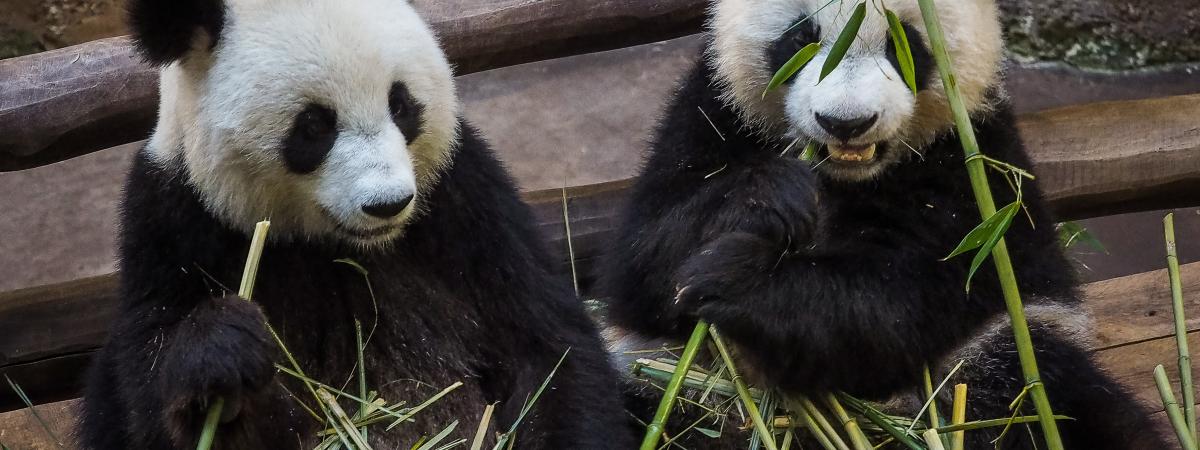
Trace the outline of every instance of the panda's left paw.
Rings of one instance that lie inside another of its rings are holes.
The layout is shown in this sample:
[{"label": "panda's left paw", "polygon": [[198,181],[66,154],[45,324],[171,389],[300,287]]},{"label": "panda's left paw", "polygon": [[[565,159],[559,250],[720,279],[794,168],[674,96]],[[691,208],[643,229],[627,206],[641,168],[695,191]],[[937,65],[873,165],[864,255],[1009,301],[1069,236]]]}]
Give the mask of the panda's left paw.
[{"label": "panda's left paw", "polygon": [[676,292],[675,305],[685,314],[709,320],[730,316],[726,309],[753,309],[753,295],[748,295],[768,276],[783,257],[783,250],[766,239],[750,233],[735,232],[721,236],[708,243],[686,260],[676,273]]}]

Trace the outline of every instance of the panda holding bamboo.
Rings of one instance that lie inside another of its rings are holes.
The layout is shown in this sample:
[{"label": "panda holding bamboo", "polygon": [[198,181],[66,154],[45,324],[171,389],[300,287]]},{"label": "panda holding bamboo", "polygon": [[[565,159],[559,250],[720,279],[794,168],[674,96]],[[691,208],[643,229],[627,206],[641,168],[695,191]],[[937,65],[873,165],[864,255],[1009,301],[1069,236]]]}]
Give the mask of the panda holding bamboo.
[{"label": "panda holding bamboo", "polygon": [[[868,400],[893,400],[918,392],[926,363],[938,378],[959,361],[966,361],[949,383],[969,385],[968,421],[1010,417],[1009,405],[1025,387],[996,272],[989,262],[978,271],[965,293],[970,256],[941,261],[980,221],[960,146],[916,0],[881,1],[903,21],[915,63],[915,96],[902,76],[886,18],[875,2],[868,2],[866,18],[841,64],[823,80],[818,79],[831,47],[859,2],[818,0],[712,0],[704,56],[683,79],[662,118],[603,272],[616,355],[666,342],[682,343],[700,318],[720,330],[752,382],[788,393],[814,395],[839,390]],[[1073,270],[1055,238],[1054,221],[1035,183],[1025,182],[1022,193],[1030,221],[1020,213],[1006,235],[1024,301],[1044,385],[1056,412],[1075,419],[1059,423],[1068,449],[1167,449],[1147,420],[1147,411],[1094,362],[1088,351],[1091,326],[1082,310]],[[972,116],[983,153],[1021,168],[1031,167],[1002,85],[1002,38],[997,9],[992,0],[944,0],[936,2],[964,101]],[[823,41],[822,50],[784,85],[766,93],[771,76],[802,47]],[[1002,441],[1004,448],[1030,449],[1043,443],[1035,423],[1032,433],[1014,430]],[[631,409],[648,423],[659,391],[634,393]],[[968,449],[992,448],[999,429],[967,432]],[[988,171],[999,205],[1015,198],[1001,173]],[[812,163],[796,158],[809,141],[817,145]],[[746,448],[744,439],[729,448]]]},{"label": "panda holding bamboo", "polygon": [[[364,324],[366,381],[381,397],[414,406],[457,380],[465,383],[390,432],[370,432],[370,443],[377,449],[405,448],[461,420],[451,439],[472,439],[486,405],[499,403],[486,436],[489,449],[497,431],[506,431],[562,359],[548,386],[517,428],[517,449],[631,449],[616,376],[596,330],[564,280],[551,274],[550,259],[512,182],[475,129],[461,120],[451,68],[431,31],[407,0],[134,0],[129,4],[135,44],[149,62],[162,66],[158,126],[148,143],[137,155],[127,182],[121,220],[120,253],[122,306],[109,341],[96,359],[86,390],[78,439],[85,450],[194,449],[209,403],[224,398],[216,449],[312,449],[324,428],[299,405],[318,410],[302,383],[277,371],[272,363],[285,361],[262,322],[271,322],[309,377],[340,388],[356,372],[356,318]],[[262,257],[253,304],[235,296],[254,224],[270,218],[270,238]],[[365,275],[338,259],[350,259],[369,272]]]}]

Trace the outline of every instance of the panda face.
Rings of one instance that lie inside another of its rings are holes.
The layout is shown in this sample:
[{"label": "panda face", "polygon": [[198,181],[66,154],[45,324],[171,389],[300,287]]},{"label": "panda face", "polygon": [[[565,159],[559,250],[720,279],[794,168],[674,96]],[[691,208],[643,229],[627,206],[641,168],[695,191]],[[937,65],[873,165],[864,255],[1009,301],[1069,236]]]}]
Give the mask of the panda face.
[{"label": "panda face", "polygon": [[[191,185],[200,193],[208,209],[232,226],[249,231],[258,220],[271,219],[274,238],[339,240],[370,248],[394,241],[413,217],[429,206],[423,203],[450,157],[458,132],[458,109],[451,70],[432,33],[406,0],[356,0],[352,8],[338,0],[238,0],[221,2],[219,34],[197,33],[181,56],[163,68],[159,125],[148,147],[162,163],[182,160]],[[142,43],[155,37],[135,34]]]},{"label": "panda face", "polygon": [[[714,37],[709,56],[725,100],[759,130],[804,145],[810,141],[820,145],[818,171],[842,181],[860,181],[874,178],[899,161],[919,156],[922,148],[952,125],[952,117],[928,45],[921,13],[915,0],[891,0],[883,3],[902,19],[914,58],[918,90],[915,96],[901,76],[886,17],[874,2],[868,2],[866,18],[844,59],[824,80],[820,80],[820,70],[858,1],[837,0],[822,9],[830,0],[715,0],[710,28]],[[998,85],[1002,47],[998,13],[991,0],[958,0],[938,2],[938,10],[963,98],[972,113],[988,109],[988,93]],[[762,96],[773,74],[799,49],[812,42],[822,42],[822,51],[782,86]]]}]

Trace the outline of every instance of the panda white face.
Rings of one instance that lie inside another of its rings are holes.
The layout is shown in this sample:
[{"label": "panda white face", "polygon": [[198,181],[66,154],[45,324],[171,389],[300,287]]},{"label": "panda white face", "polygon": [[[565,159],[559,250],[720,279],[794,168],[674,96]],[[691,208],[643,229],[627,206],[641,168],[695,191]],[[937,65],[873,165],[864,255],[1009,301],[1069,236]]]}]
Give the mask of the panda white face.
[{"label": "panda white face", "polygon": [[249,231],[258,220],[272,220],[272,237],[294,239],[337,239],[369,248],[393,241],[424,206],[422,199],[434,186],[458,139],[458,108],[450,66],[430,30],[406,0],[355,0],[352,5],[338,0],[242,0],[203,2],[191,1],[192,5],[221,7],[218,36],[198,32],[184,55],[163,69],[159,125],[149,147],[160,162],[183,161],[190,183],[200,192],[207,207],[230,226]]},{"label": "panda white face", "polygon": [[[830,50],[859,0],[820,0],[715,0],[710,26],[714,37],[709,57],[727,101],[760,130],[796,140],[801,147],[810,141],[820,144],[818,171],[844,181],[870,180],[897,162],[919,155],[920,149],[952,125],[952,117],[928,45],[922,16],[915,0],[868,2],[866,16],[855,41],[835,71],[819,82],[820,72]],[[972,113],[989,108],[989,90],[997,89],[1003,44],[996,6],[992,0],[944,0],[936,3],[963,98]],[[916,66],[918,91],[915,97],[900,74],[886,18],[879,3],[896,13],[904,24]],[[822,51],[782,86],[762,96],[773,74],[797,51],[812,42],[822,42]]]}]

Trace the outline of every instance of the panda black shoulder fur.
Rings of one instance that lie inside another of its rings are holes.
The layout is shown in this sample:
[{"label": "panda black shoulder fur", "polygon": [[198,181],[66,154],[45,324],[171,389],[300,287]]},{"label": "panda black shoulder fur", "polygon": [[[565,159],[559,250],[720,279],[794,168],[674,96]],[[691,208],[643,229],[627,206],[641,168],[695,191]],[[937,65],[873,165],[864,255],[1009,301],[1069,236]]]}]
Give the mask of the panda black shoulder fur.
[{"label": "panda black shoulder fur", "polygon": [[[710,322],[734,344],[745,368],[762,384],[794,393],[816,394],[836,389],[880,401],[915,392],[926,362],[947,367],[964,358],[966,367],[951,381],[970,385],[969,419],[1007,418],[1008,406],[1024,386],[995,270],[990,265],[979,271],[964,294],[970,256],[940,261],[980,221],[960,147],[915,0],[887,1],[904,22],[916,58],[918,93],[915,97],[900,76],[885,17],[870,6],[857,40],[838,68],[818,84],[828,46],[782,87],[763,95],[774,72],[806,43],[835,41],[857,2],[841,1],[819,11],[825,0],[714,0],[704,57],[681,83],[660,124],[603,272],[616,353],[645,348],[647,341],[685,339],[698,317]],[[1053,221],[1037,186],[1026,182],[1023,196],[1035,227],[1019,216],[1007,235],[1045,384],[1058,413],[1078,419],[1061,423],[1070,449],[1164,448],[1145,419],[1145,411],[1090,358],[1086,341],[1091,327],[1081,309],[1072,268],[1057,244]],[[996,7],[991,0],[938,1],[963,97],[972,112],[981,148],[991,157],[1030,168],[1001,84],[1002,39]],[[994,431],[968,432],[971,449],[991,448]],[[1014,200],[1005,180],[993,173],[991,183],[1001,205]],[[796,159],[809,140],[820,144],[816,165]],[[1027,433],[1009,433],[1005,448],[1033,448]],[[652,390],[632,408],[649,416],[658,394]]]},{"label": "panda black shoulder fur", "polygon": [[[130,172],[123,205],[120,249],[122,310],[89,376],[79,437],[83,448],[96,450],[194,448],[207,403],[219,395],[227,400],[216,448],[261,449],[313,448],[318,425],[282,388],[309,400],[304,387],[271,366],[282,358],[261,323],[268,318],[309,376],[339,387],[353,372],[356,360],[354,319],[361,320],[368,336],[365,359],[368,385],[389,401],[422,401],[457,380],[465,384],[393,431],[370,433],[375,448],[404,448],[460,419],[455,437],[471,439],[486,405],[499,402],[492,430],[504,432],[565,352],[566,356],[551,385],[519,427],[516,439],[519,449],[630,448],[616,376],[596,330],[566,284],[551,275],[548,256],[513,183],[476,131],[460,120],[451,69],[431,31],[405,0],[226,0],[136,0],[130,6],[135,40],[148,61],[162,66],[159,125]],[[235,297],[254,222],[271,219],[270,241],[263,254],[253,305]],[[348,257],[369,271],[369,281],[352,266],[334,261]]]}]

